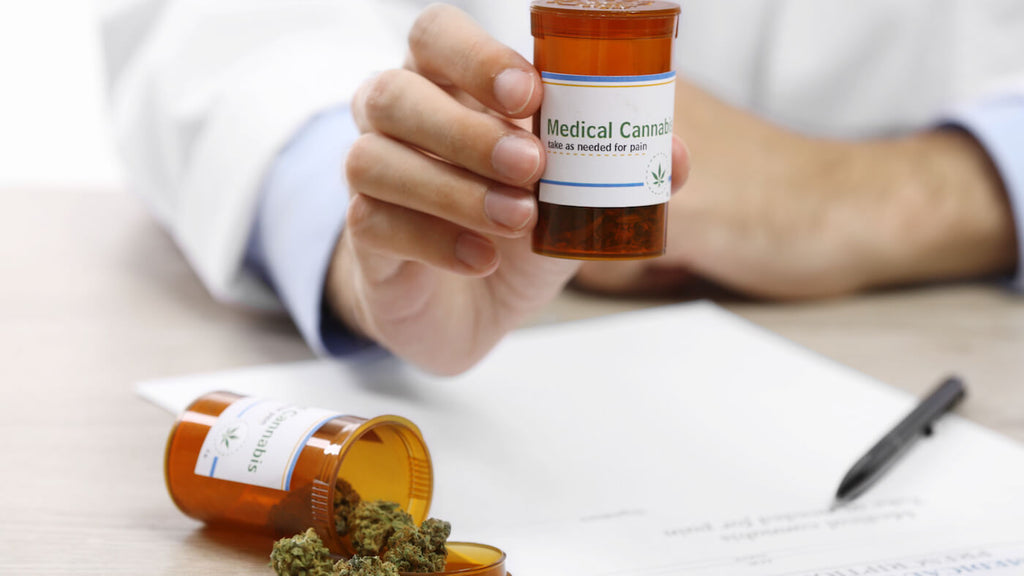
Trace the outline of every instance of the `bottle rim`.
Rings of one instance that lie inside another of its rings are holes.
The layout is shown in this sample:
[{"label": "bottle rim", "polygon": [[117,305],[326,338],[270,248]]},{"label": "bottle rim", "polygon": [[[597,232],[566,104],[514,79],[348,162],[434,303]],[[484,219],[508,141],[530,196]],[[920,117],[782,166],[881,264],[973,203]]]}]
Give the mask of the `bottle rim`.
[{"label": "bottle rim", "polygon": [[[347,454],[363,436],[372,431],[384,428],[389,428],[396,432],[404,444],[409,458],[413,458],[426,462],[427,470],[413,471],[413,485],[410,489],[410,503],[421,499],[423,503],[422,511],[408,510],[418,525],[428,516],[432,500],[434,475],[432,462],[428,448],[420,430],[413,422],[401,416],[386,414],[367,419],[359,423],[355,428],[345,427],[331,438],[331,446],[339,446],[338,453],[331,458],[325,458],[319,480],[327,485],[326,503],[328,507],[328,519],[334,519],[334,497],[336,490],[336,481],[340,476],[340,470]],[[338,534],[334,521],[327,521],[326,526],[327,534],[320,534],[330,548],[351,553],[343,544],[343,538]],[[425,482],[425,486],[418,487],[424,492],[418,495],[415,474],[426,474],[426,479],[420,478],[420,482]]]},{"label": "bottle rim", "polygon": [[579,15],[594,18],[659,18],[672,17],[681,13],[681,9],[679,3],[669,0],[636,0],[632,1],[598,0],[533,0],[530,7],[531,12],[540,12],[545,13],[569,11],[583,13]]}]

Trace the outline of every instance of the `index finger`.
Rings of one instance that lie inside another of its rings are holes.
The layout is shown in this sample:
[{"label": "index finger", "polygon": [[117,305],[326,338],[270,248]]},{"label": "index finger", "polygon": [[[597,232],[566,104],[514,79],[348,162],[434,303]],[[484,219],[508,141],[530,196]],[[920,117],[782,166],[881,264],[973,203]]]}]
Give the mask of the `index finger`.
[{"label": "index finger", "polygon": [[487,107],[508,117],[525,118],[535,113],[541,104],[541,83],[536,70],[517,52],[494,39],[471,18],[459,9],[445,4],[434,4],[425,9],[413,26],[409,36],[410,55],[409,66],[417,72],[441,85],[453,85],[463,90]]}]

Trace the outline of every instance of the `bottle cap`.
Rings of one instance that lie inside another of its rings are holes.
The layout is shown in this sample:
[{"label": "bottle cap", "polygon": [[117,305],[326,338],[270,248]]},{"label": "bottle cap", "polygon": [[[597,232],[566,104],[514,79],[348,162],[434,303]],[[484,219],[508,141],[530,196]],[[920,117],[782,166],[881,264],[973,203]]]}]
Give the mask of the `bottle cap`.
[{"label": "bottle cap", "polygon": [[[485,544],[463,542],[447,542],[448,556],[446,570],[435,576],[509,576],[505,568],[506,554],[499,549]],[[417,576],[426,576],[421,574]]]}]

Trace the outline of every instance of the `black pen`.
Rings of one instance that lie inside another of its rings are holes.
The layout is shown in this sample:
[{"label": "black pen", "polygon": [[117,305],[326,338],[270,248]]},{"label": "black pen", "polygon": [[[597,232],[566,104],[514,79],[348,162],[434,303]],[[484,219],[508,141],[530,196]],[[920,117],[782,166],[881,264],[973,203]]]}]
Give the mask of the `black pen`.
[{"label": "black pen", "polygon": [[933,422],[951,409],[964,398],[966,392],[962,380],[955,376],[949,376],[938,387],[921,401],[916,408],[901,421],[856,462],[842,480],[836,494],[833,509],[856,498],[867,490],[887,470],[903,455],[920,435],[931,435]]}]

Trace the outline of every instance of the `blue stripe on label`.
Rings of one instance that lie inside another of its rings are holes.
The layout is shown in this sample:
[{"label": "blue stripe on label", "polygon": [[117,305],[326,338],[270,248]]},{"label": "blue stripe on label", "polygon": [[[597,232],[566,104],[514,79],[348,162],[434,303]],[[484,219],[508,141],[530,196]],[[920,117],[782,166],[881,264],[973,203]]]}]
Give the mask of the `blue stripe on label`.
[{"label": "blue stripe on label", "polygon": [[288,467],[285,477],[284,491],[290,490],[290,482],[292,477],[293,471],[299,457],[309,438],[327,422],[341,414],[335,414],[326,417],[311,427],[308,432],[297,445],[298,447]]},{"label": "blue stripe on label", "polygon": [[255,401],[236,415],[235,418],[240,418],[248,411],[254,407],[265,402],[266,401],[261,399]]},{"label": "blue stripe on label", "polygon": [[540,182],[542,183],[554,185],[578,187],[607,188],[617,188],[640,187],[644,186],[644,183],[630,183],[608,184],[589,183],[569,182],[541,179]]},{"label": "blue stripe on label", "polygon": [[218,460],[219,457],[214,457],[211,467],[209,475],[210,477],[214,477],[214,475]]},{"label": "blue stripe on label", "polygon": [[672,71],[650,75],[628,76],[598,76],[578,75],[544,72],[540,73],[543,79],[547,79],[571,81],[602,82],[624,82],[651,81],[675,78],[676,73]]}]

